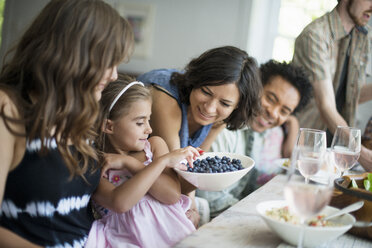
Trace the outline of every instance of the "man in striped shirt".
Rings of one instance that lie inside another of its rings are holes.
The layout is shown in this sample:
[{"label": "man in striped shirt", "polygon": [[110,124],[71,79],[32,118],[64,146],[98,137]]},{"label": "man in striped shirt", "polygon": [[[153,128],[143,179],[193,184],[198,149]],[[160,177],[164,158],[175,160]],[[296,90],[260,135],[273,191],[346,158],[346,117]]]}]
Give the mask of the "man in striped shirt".
[{"label": "man in striped shirt", "polygon": [[[296,39],[293,60],[293,64],[304,67],[308,71],[314,90],[314,97],[304,110],[298,114],[300,126],[327,130],[329,134],[327,138],[328,142],[332,142],[332,135],[338,126],[355,126],[355,117],[358,104],[372,99],[372,84],[366,84],[366,74],[371,74],[371,64],[370,64],[372,32],[367,24],[372,14],[372,0],[338,0],[338,4],[333,10],[309,24]],[[366,170],[372,171],[372,150],[362,147],[361,155],[359,161]]]}]

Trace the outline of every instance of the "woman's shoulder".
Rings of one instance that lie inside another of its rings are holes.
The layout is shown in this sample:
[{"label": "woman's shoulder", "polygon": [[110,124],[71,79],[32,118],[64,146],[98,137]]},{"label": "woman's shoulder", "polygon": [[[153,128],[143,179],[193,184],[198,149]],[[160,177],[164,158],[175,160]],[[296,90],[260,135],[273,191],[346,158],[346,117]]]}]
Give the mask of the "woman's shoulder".
[{"label": "woman's shoulder", "polygon": [[1,151],[0,153],[3,152],[0,157],[9,155],[12,156],[12,162],[9,168],[11,170],[15,168],[20,163],[25,151],[26,147],[26,138],[20,135],[14,135],[15,132],[21,134],[25,132],[23,123],[17,124],[19,123],[12,121],[8,121],[12,119],[16,120],[20,119],[20,112],[17,107],[14,96],[10,94],[2,89],[0,89],[0,118],[7,118],[6,125],[0,125],[0,133],[3,135],[1,140],[2,144],[6,144],[7,148],[12,147],[14,149],[10,151],[9,149]]},{"label": "woman's shoulder", "polygon": [[10,92],[5,91],[2,89],[0,89],[0,112],[4,111],[4,113],[7,117],[14,118],[19,118],[20,114],[15,101],[14,97],[13,97],[8,93]]},{"label": "woman's shoulder", "polygon": [[179,72],[178,70],[174,69],[158,69],[143,74],[139,76],[138,77],[137,79],[145,84],[154,86],[156,89],[163,92],[171,97],[178,99],[178,90],[176,85],[171,84],[171,78],[173,73],[175,73]]},{"label": "woman's shoulder", "polygon": [[137,77],[138,80],[142,82],[147,84],[156,83],[162,83],[169,82],[172,74],[180,71],[176,70],[177,69],[156,69],[151,71],[150,71],[143,74]]},{"label": "woman's shoulder", "polygon": [[[153,114],[152,118],[155,119],[160,115],[164,118],[169,119],[167,120],[172,119],[172,120],[181,118],[182,113],[180,100],[168,91],[163,88],[158,87],[154,87],[151,91],[153,101],[152,108]],[[162,119],[161,122],[165,121],[166,120]],[[158,116],[153,116],[156,115]]]},{"label": "woman's shoulder", "polygon": [[0,103],[7,102],[8,102],[12,99],[11,98],[8,91],[4,91],[6,90],[0,88]]}]

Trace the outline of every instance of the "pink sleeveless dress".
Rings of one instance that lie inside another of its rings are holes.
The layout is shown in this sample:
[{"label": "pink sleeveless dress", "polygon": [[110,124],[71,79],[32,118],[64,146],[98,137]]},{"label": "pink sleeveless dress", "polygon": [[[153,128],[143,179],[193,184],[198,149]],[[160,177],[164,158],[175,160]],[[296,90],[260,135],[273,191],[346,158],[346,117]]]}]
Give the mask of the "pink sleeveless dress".
[{"label": "pink sleeveless dress", "polygon": [[[124,213],[117,213],[102,207],[96,208],[103,217],[93,222],[85,247],[88,248],[94,247],[101,248],[148,247],[155,248],[157,247],[162,248],[172,246],[193,232],[195,228],[191,221],[187,217],[185,213],[190,208],[191,200],[183,194],[177,203],[172,205],[167,205],[160,202],[147,193],[132,209]],[[117,186],[129,179],[132,175],[126,170],[113,170],[109,172],[109,181]],[[144,150],[146,154],[147,160],[144,164],[147,165],[152,162],[152,154],[149,141],[147,143]]]}]

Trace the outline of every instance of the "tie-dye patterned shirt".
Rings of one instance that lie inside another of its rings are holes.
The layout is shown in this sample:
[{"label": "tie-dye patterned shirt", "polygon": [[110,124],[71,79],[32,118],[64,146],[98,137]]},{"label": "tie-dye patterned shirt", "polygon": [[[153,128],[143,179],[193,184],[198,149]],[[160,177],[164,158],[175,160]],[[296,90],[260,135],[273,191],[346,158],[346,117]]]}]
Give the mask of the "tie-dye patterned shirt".
[{"label": "tie-dye patterned shirt", "polygon": [[[94,220],[89,202],[91,196],[99,182],[99,169],[93,175],[90,171],[84,174],[89,184],[80,177],[75,177],[70,180],[70,174],[56,146],[55,142],[49,142],[49,153],[45,156],[41,156],[37,153],[40,147],[40,140],[28,143],[25,155],[20,164],[12,171],[8,175],[3,199],[0,211],[0,225],[10,230],[20,236],[36,244],[48,247],[83,247],[92,223]],[[73,147],[70,148],[74,151]]]}]

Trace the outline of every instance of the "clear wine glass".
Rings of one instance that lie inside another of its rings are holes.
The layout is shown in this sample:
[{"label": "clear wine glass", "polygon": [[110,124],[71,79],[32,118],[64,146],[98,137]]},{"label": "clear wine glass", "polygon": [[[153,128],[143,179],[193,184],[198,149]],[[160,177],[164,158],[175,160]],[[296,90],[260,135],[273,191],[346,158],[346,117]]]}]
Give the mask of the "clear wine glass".
[{"label": "clear wine glass", "polygon": [[327,151],[320,156],[323,156],[316,159],[323,161],[322,168],[325,172],[321,174],[322,176],[321,180],[317,181],[305,182],[301,176],[295,173],[296,168],[300,155],[300,148],[296,147],[295,148],[292,153],[290,167],[287,171],[287,180],[284,189],[284,196],[289,207],[290,213],[299,217],[300,223],[300,232],[298,238],[297,247],[303,247],[304,241],[306,246],[306,231],[309,221],[317,215],[329,204],[333,191],[333,181],[334,179],[332,171],[333,166],[327,162]]},{"label": "clear wine glass", "polygon": [[324,156],[326,152],[326,132],[321,130],[312,129],[306,128],[300,128],[297,138],[297,141],[295,145],[294,150],[297,154],[296,155],[297,160],[295,161],[298,169],[302,176],[305,177],[305,182],[308,183],[310,177],[314,175],[319,171],[325,157]]},{"label": "clear wine glass", "polygon": [[341,178],[345,172],[352,168],[357,162],[360,155],[361,145],[361,130],[353,127],[338,126],[333,137],[331,145],[331,149],[333,152],[333,161],[336,166],[341,173]]}]

